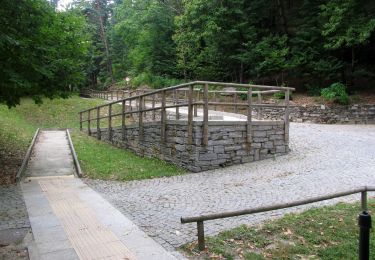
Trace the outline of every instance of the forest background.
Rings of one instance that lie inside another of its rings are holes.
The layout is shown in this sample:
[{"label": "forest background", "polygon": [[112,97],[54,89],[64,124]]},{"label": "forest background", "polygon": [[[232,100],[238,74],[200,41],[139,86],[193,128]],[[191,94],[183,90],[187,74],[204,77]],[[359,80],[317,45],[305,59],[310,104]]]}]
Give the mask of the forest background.
[{"label": "forest background", "polygon": [[87,87],[99,89],[126,85],[125,78],[129,78],[131,87],[146,86],[160,88],[191,80],[223,81],[290,86],[313,95],[319,95],[322,88],[338,82],[343,84],[349,92],[373,90],[375,78],[375,32],[375,2],[362,0],[74,0],[63,10],[58,10],[58,0],[31,0],[9,1],[1,0],[0,19],[0,70],[0,103],[6,103],[10,106],[18,104],[22,96],[33,96],[37,102],[42,95],[50,97],[67,95],[70,91]]}]

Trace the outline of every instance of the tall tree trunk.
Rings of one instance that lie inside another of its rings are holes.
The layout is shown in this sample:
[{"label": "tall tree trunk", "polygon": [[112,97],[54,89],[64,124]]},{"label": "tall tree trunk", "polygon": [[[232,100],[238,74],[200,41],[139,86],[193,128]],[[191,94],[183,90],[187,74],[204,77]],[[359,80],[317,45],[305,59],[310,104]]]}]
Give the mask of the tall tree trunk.
[{"label": "tall tree trunk", "polygon": [[114,83],[113,73],[112,68],[112,61],[110,56],[109,47],[108,43],[104,26],[103,18],[101,12],[100,4],[99,0],[96,0],[95,3],[95,8],[97,12],[97,14],[100,30],[100,36],[102,40],[105,49],[105,53],[107,61],[107,69],[109,74],[111,78],[111,82]]},{"label": "tall tree trunk", "polygon": [[281,21],[283,29],[285,34],[289,36],[288,30],[286,17],[285,14],[284,6],[282,0],[276,0],[277,4],[277,6]]},{"label": "tall tree trunk", "polygon": [[354,44],[351,48],[351,67],[350,82],[350,86],[353,87],[354,85],[354,79],[355,63],[355,48]]}]

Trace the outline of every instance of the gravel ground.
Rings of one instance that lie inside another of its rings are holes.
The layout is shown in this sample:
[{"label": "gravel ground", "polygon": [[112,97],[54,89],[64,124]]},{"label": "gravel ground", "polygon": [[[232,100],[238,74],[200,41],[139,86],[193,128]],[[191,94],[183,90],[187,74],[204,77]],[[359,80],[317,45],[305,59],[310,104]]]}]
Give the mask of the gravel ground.
[{"label": "gravel ground", "polygon": [[24,259],[28,259],[28,253],[23,244],[23,240],[30,229],[30,225],[26,207],[23,198],[20,186],[14,184],[12,185],[0,185],[0,259],[15,259],[19,260]]},{"label": "gravel ground", "polygon": [[22,192],[20,186],[14,184],[12,185],[0,185],[0,231],[9,229],[30,228],[30,225],[29,221],[26,207],[23,198]]},{"label": "gravel ground", "polygon": [[[291,123],[290,128],[290,145],[291,151],[288,155],[272,159],[194,174],[149,180],[123,183],[119,182],[94,180],[85,180],[89,185],[99,192],[147,233],[169,250],[196,239],[196,229],[195,224],[180,224],[180,216],[193,216],[201,214],[236,210],[279,203],[321,195],[365,185],[375,185],[375,125],[331,125],[301,124]],[[205,222],[205,234],[216,234],[221,231],[235,227],[241,224],[254,224],[264,220],[280,216],[288,211],[284,210],[275,212]],[[360,198],[355,195],[339,199],[346,201]],[[319,204],[330,204],[339,201],[334,200]],[[304,209],[300,207],[292,209],[294,211]]]}]

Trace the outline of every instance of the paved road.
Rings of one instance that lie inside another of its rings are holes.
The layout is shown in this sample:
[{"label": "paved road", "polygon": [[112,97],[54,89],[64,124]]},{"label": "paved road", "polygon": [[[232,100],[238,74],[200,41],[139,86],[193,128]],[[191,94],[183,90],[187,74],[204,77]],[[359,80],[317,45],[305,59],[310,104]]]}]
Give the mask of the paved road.
[{"label": "paved road", "polygon": [[[234,210],[282,202],[335,192],[343,189],[365,185],[375,185],[375,126],[357,125],[331,125],[299,124],[291,123],[291,153],[282,157],[205,172],[174,177],[124,183],[111,181],[85,180],[89,185],[101,193],[121,211],[128,216],[146,232],[165,247],[170,250],[196,238],[196,229],[194,224],[181,225],[179,221],[181,216],[190,216],[205,213],[211,213]],[[268,212],[267,215],[261,214],[206,222],[205,227],[207,234],[215,234],[222,230],[234,227],[243,223],[256,223],[270,217]],[[278,216],[286,211],[272,212],[272,216]],[[345,200],[359,198],[353,195]]]}]

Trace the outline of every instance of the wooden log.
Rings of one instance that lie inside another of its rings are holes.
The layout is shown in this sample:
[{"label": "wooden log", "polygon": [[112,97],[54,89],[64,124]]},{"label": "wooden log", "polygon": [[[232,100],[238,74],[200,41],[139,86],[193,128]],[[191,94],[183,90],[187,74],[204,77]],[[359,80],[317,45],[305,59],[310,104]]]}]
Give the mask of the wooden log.
[{"label": "wooden log", "polygon": [[188,145],[192,145],[193,141],[193,104],[192,106],[193,101],[194,89],[194,85],[190,85],[192,86],[189,86],[189,90],[188,107]]},{"label": "wooden log", "polygon": [[208,145],[208,107],[208,84],[206,84],[204,85],[203,102],[204,102],[203,109],[203,145],[206,146]]},{"label": "wooden log", "polygon": [[249,148],[252,141],[252,88],[250,88],[247,95],[248,97],[247,117],[247,138],[246,140]]},{"label": "wooden log", "polygon": [[125,141],[126,139],[126,113],[125,115],[126,111],[126,102],[124,99],[122,102],[122,140]]}]

